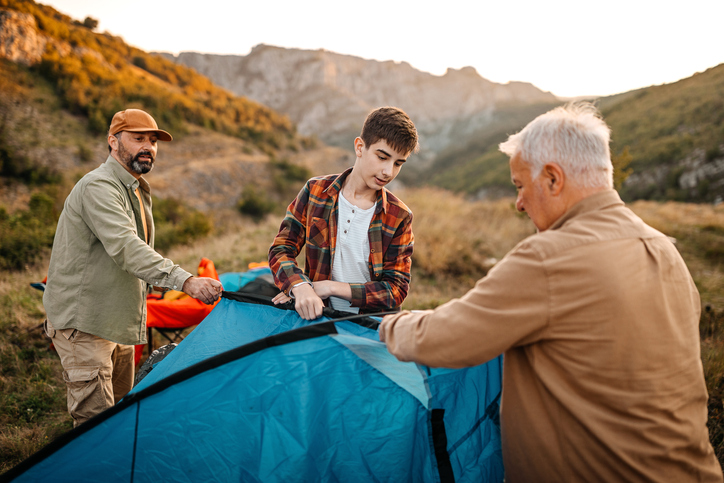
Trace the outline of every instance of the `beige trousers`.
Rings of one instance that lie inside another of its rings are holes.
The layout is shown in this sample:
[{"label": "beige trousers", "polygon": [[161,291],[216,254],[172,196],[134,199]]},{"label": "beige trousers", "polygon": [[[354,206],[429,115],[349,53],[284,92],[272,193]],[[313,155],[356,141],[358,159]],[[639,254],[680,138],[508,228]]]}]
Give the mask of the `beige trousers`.
[{"label": "beige trousers", "polygon": [[132,389],[134,374],[134,346],[118,344],[75,329],[55,330],[47,319],[45,325],[46,335],[51,338],[60,358],[64,370],[63,375],[67,388],[67,405],[75,427],[115,404]]}]

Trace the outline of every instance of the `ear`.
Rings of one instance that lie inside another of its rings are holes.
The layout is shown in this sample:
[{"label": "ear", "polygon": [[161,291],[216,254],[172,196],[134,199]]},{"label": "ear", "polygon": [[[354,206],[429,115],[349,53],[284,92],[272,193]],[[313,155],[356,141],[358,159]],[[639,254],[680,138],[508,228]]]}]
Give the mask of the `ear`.
[{"label": "ear", "polygon": [[549,163],[543,166],[541,174],[545,180],[545,184],[551,195],[556,196],[560,195],[565,185],[566,180],[565,173],[557,163]]},{"label": "ear", "polygon": [[361,137],[357,137],[356,139],[355,137],[354,143],[355,153],[357,157],[361,157],[363,148],[365,147],[365,144]]},{"label": "ear", "polygon": [[117,151],[118,149],[118,140],[115,135],[108,134],[108,143],[113,151]]}]

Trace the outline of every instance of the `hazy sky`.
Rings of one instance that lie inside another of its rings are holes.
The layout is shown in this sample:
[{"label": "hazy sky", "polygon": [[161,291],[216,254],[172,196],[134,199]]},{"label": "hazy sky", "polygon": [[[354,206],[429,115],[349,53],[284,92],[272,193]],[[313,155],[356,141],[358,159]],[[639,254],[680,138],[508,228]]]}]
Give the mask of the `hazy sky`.
[{"label": "hazy sky", "polygon": [[107,31],[144,50],[177,53],[183,51],[244,55],[259,43],[291,48],[320,49],[371,59],[405,61],[420,70],[441,76],[448,67],[474,66],[480,75],[494,82],[524,81],[560,96],[605,95],[675,81],[724,62],[724,40],[721,23],[724,16],[724,0],[688,0],[681,2],[622,0],[445,0],[427,1],[367,0],[354,2],[342,0],[200,0],[125,0],[121,3],[107,0],[40,0],[79,21],[90,15],[99,21],[98,31]]}]

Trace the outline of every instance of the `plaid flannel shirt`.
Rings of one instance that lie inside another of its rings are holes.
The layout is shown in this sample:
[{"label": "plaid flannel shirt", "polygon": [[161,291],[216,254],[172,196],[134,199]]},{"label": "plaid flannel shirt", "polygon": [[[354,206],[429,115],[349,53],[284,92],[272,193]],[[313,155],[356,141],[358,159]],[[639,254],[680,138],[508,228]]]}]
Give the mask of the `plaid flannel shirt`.
[{"label": "plaid flannel shirt", "polygon": [[[285,217],[269,251],[269,262],[277,287],[288,295],[291,288],[299,282],[311,282],[330,279],[336,246],[338,209],[338,196],[344,181],[351,171],[351,167],[343,173],[310,179],[289,206]],[[384,188],[377,192],[377,204],[369,229],[370,253],[368,263],[371,281],[366,283],[350,283],[352,294],[351,306],[360,307],[360,313],[368,313],[399,308],[407,295],[410,279],[411,257],[413,251],[414,237],[411,227],[412,213],[406,205],[389,191]],[[297,266],[296,259],[305,243],[306,247],[304,272]]]}]

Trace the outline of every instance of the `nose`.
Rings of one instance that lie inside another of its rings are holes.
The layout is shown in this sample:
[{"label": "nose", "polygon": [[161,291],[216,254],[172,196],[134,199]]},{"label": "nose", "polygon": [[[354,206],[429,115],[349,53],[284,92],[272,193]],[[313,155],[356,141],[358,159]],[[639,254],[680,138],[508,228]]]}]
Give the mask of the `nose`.
[{"label": "nose", "polygon": [[149,152],[154,152],[156,145],[152,142],[150,138],[147,138],[143,140],[141,147],[142,150],[151,151]]},{"label": "nose", "polygon": [[525,212],[525,208],[523,204],[523,201],[520,195],[519,194],[516,200],[516,208],[518,212]]},{"label": "nose", "polygon": [[391,176],[393,171],[393,167],[392,163],[385,163],[382,168],[382,173],[387,179]]}]

